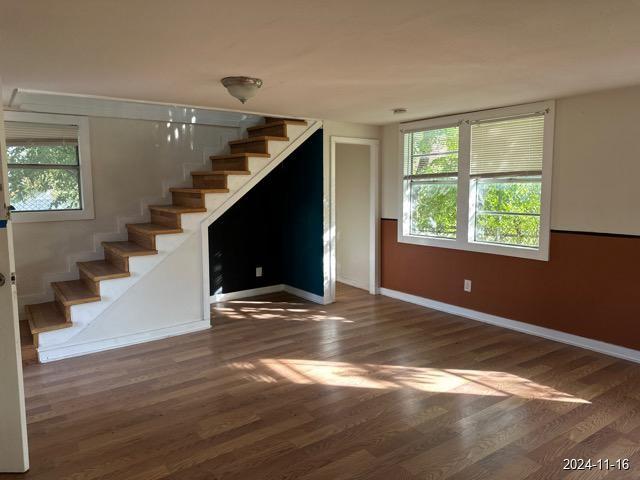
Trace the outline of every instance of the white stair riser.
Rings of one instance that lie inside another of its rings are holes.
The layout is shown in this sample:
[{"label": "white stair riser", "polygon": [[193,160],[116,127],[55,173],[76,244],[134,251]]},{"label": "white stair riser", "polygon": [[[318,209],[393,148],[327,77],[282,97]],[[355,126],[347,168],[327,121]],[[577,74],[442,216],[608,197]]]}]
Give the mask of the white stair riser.
[{"label": "white stair riser", "polygon": [[271,140],[270,139],[268,149],[269,147],[269,152],[271,156],[270,158],[274,158],[276,157],[288,146],[289,142],[283,141],[277,141]]}]

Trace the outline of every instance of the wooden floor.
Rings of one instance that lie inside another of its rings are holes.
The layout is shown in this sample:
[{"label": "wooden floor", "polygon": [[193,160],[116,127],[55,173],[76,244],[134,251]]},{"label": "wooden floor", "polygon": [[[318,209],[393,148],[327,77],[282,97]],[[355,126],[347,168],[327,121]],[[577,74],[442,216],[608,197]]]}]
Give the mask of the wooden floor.
[{"label": "wooden floor", "polygon": [[[0,479],[210,479],[400,480],[435,479],[480,480],[640,478],[640,366],[577,348],[482,324],[340,285],[338,302],[329,306],[314,305],[284,293],[221,304],[214,309],[215,327],[208,331],[49,364],[26,366],[25,377],[32,468],[27,475],[4,475]],[[563,458],[629,458],[631,471],[563,471]]]}]

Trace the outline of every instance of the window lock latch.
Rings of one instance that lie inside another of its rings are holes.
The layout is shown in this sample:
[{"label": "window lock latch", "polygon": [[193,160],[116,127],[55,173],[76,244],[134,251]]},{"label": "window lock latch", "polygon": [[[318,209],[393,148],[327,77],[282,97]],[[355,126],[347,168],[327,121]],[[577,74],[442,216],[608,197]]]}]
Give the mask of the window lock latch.
[{"label": "window lock latch", "polygon": [[14,206],[10,205],[5,207],[6,211],[6,219],[9,220],[11,219],[11,213],[17,209]]}]

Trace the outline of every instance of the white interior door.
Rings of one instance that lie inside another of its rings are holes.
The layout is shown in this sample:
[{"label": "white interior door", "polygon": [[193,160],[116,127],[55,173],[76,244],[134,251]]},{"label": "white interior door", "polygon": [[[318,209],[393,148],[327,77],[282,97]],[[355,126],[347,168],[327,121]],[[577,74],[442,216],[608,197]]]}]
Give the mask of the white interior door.
[{"label": "white interior door", "polygon": [[11,223],[7,218],[7,208],[9,202],[6,148],[2,104],[0,103],[0,267],[0,465],[0,472],[23,472],[28,470],[28,457],[26,419],[22,370],[16,288],[12,277],[15,270],[12,239]]}]

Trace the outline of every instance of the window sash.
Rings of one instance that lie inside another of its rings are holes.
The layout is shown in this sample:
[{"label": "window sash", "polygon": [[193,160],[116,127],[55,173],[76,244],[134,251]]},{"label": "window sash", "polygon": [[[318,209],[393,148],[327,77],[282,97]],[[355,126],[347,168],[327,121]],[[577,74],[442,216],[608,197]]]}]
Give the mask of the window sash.
[{"label": "window sash", "polygon": [[[473,227],[469,235],[473,242],[481,244],[499,245],[514,246],[519,248],[538,249],[540,242],[540,232],[538,232],[538,238],[537,245],[527,245],[520,243],[510,243],[495,241],[483,240],[478,238],[478,218],[487,215],[505,217],[538,218],[539,225],[542,213],[528,212],[512,212],[496,210],[487,210],[478,208],[480,195],[477,187],[480,180],[484,184],[512,184],[516,183],[521,184],[529,183],[534,184],[542,184],[542,171],[534,172],[512,174],[507,177],[486,174],[482,176],[476,176],[471,178],[472,187],[475,191],[475,207],[474,212],[470,211],[469,214],[473,221]],[[542,200],[540,197],[540,204]]]},{"label": "window sash", "polygon": [[[458,180],[457,175],[448,174],[447,177],[442,177],[438,176],[432,178],[410,179],[405,182],[405,187],[408,192],[408,200],[410,207],[410,212],[411,218],[409,226],[410,235],[426,238],[449,240],[449,241],[457,235],[458,231],[457,220],[454,230],[454,236],[446,235],[441,232],[437,233],[421,232],[414,229],[414,221],[413,219],[414,211],[413,207],[417,199],[414,196],[414,186],[425,186],[429,185],[434,186],[455,186],[458,190]],[[457,204],[456,206],[456,221],[457,219]]]},{"label": "window sash", "polygon": [[527,116],[519,116],[471,122],[471,131],[470,172],[471,176],[487,174],[491,175],[501,173],[534,171],[541,170],[543,158],[544,134],[544,113],[540,113]]},{"label": "window sash", "polygon": [[[404,132],[404,136],[402,141],[403,161],[403,174],[405,177],[422,175],[436,175],[440,173],[456,174],[459,169],[460,146],[459,142],[460,138],[460,129],[458,124],[441,125],[434,128],[420,129]],[[415,138],[415,134],[426,133],[431,131],[452,129],[454,128],[458,129],[458,149],[454,150],[445,150],[439,151],[414,153]],[[413,174],[416,162],[416,159],[451,156],[452,155],[456,156],[457,169],[454,171],[434,173],[432,174]]]},{"label": "window sash", "polygon": [[425,174],[405,175],[403,179],[406,180],[422,180],[435,179],[444,178],[457,177],[459,172],[440,172],[442,173]]},{"label": "window sash", "polygon": [[16,169],[42,169],[51,170],[55,169],[68,170],[79,170],[80,166],[77,164],[73,165],[55,164],[8,164],[9,169],[15,168]]}]

